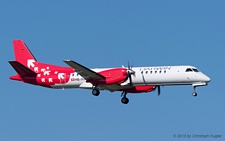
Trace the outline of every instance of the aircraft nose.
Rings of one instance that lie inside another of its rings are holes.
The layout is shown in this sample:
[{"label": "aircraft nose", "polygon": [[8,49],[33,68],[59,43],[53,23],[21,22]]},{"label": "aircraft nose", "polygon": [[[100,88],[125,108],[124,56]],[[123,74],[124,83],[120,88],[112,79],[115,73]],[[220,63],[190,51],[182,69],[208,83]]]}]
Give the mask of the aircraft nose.
[{"label": "aircraft nose", "polygon": [[212,80],[207,76],[205,74],[205,80],[206,82],[210,82]]}]

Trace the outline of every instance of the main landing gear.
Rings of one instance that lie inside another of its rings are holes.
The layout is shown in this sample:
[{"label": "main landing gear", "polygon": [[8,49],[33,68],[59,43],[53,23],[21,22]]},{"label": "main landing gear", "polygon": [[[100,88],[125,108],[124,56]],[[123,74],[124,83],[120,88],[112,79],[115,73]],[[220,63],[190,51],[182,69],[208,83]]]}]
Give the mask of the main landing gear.
[{"label": "main landing gear", "polygon": [[[123,91],[121,95],[122,98],[121,101],[123,104],[128,104],[129,102],[129,100],[126,96],[127,94],[128,93]],[[92,93],[94,96],[99,96],[100,92],[100,90],[96,88],[93,88]]]},{"label": "main landing gear", "polygon": [[197,91],[196,93],[197,90],[195,85],[194,88],[194,92],[192,94],[195,98],[197,95]]},{"label": "main landing gear", "polygon": [[100,92],[100,91],[97,86],[99,85],[95,84],[93,86],[92,94],[95,96],[99,96]]},{"label": "main landing gear", "polygon": [[128,93],[123,91],[121,95],[122,98],[121,101],[123,104],[128,104],[129,102],[129,100],[126,96],[127,94]]},{"label": "main landing gear", "polygon": [[95,88],[95,89],[92,90],[92,94],[95,96],[97,96],[101,93],[100,92],[99,90]]}]

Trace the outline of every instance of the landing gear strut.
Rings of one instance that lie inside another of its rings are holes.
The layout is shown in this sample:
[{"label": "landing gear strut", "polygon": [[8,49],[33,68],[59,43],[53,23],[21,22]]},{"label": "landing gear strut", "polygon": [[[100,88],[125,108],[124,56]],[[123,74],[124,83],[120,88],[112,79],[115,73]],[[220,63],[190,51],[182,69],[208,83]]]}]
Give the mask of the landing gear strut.
[{"label": "landing gear strut", "polygon": [[121,101],[123,104],[128,104],[129,102],[129,100],[126,96],[127,94],[128,93],[123,91],[121,95],[122,98]]},{"label": "landing gear strut", "polygon": [[194,88],[194,92],[191,94],[196,97],[197,95],[197,91],[196,93],[197,90],[195,85]]}]

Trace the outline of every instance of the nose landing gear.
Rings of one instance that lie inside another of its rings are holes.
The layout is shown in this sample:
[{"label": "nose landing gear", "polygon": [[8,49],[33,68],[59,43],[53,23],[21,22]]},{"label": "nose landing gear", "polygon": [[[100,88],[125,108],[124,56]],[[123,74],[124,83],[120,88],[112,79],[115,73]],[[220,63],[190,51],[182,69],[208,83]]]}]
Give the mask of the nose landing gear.
[{"label": "nose landing gear", "polygon": [[198,93],[194,92],[191,94],[196,97],[198,95],[196,94]]},{"label": "nose landing gear", "polygon": [[195,98],[197,95],[197,91],[196,93],[197,90],[195,85],[194,88],[194,92],[192,94]]}]

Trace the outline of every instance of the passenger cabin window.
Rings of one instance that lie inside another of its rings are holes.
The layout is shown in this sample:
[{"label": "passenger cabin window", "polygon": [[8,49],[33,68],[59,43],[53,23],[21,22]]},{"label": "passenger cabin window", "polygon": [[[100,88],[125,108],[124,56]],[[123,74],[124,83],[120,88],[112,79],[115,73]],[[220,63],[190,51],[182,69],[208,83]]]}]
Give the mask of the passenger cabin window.
[{"label": "passenger cabin window", "polygon": [[192,69],[191,68],[187,68],[186,71],[187,72],[192,72]]}]

